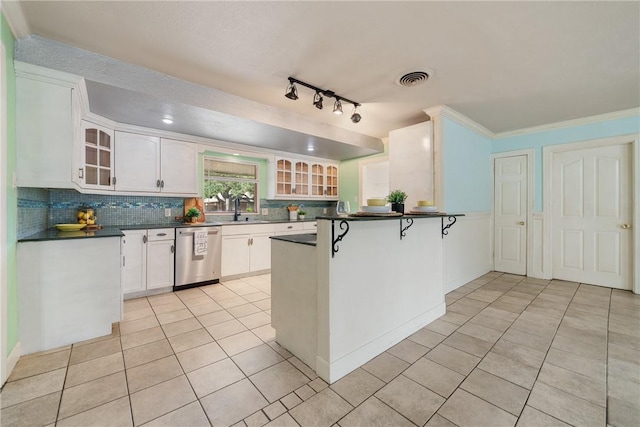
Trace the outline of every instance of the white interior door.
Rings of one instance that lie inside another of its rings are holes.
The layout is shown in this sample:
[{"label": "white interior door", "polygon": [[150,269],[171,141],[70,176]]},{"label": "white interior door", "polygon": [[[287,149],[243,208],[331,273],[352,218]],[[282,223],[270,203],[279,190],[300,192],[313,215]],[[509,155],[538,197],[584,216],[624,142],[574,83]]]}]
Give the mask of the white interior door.
[{"label": "white interior door", "polygon": [[631,225],[631,165],[632,153],[631,144],[622,144],[566,152],[554,153],[552,177],[553,186],[552,197],[552,218],[553,278],[624,289],[631,289],[631,254],[632,250]]},{"label": "white interior door", "polygon": [[527,156],[521,155],[512,157],[496,158],[494,164],[494,270],[514,274],[525,275],[527,271],[527,202],[528,198],[527,191]]}]

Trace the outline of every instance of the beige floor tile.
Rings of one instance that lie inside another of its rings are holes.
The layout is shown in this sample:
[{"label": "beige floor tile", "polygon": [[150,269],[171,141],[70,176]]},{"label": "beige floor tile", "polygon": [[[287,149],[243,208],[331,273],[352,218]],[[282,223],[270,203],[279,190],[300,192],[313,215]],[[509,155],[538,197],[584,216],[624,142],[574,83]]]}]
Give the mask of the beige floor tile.
[{"label": "beige floor tile", "polygon": [[121,348],[120,337],[114,338],[94,343],[76,347],[77,346],[72,347],[69,364],[72,365],[76,364],[100,357],[120,352]]},{"label": "beige floor tile", "polygon": [[131,411],[128,396],[125,396],[110,402],[72,416],[58,421],[57,427],[100,427],[107,424],[114,427],[126,427],[133,426]]},{"label": "beige floor tile", "polygon": [[521,314],[524,310],[525,306],[512,304],[501,300],[494,301],[496,302],[491,303],[490,307],[500,310],[507,311],[516,314]]},{"label": "beige floor tile", "polygon": [[264,408],[263,409],[264,413],[266,414],[269,420],[271,420],[275,419],[287,411],[283,404],[278,401],[277,401],[273,403]]},{"label": "beige floor tile", "polygon": [[432,331],[445,336],[448,336],[456,330],[460,326],[453,323],[447,322],[439,318],[425,326],[425,328]]},{"label": "beige floor tile", "polygon": [[135,320],[142,319],[142,318],[155,316],[155,313],[151,307],[146,307],[141,309],[135,310],[125,311],[123,322],[129,322]]},{"label": "beige floor tile", "polygon": [[221,306],[214,301],[210,300],[211,301],[200,304],[187,306],[194,316],[202,316],[202,315],[219,311],[224,310]]},{"label": "beige floor tile", "polygon": [[148,301],[146,297],[132,299],[128,300],[125,300],[123,306],[124,306],[123,310],[125,313],[131,311],[147,308],[152,308]]},{"label": "beige floor tile", "polygon": [[216,324],[217,325],[209,326],[208,325],[207,330],[211,335],[214,339],[219,340],[239,333],[248,330],[245,326],[236,319],[233,319],[228,321]]},{"label": "beige floor tile", "polygon": [[550,386],[538,381],[533,388],[527,404],[560,420],[573,425],[587,426],[594,425],[601,426],[606,424],[606,410],[602,407]]},{"label": "beige floor tile", "polygon": [[566,392],[601,406],[606,406],[607,388],[606,380],[604,377],[598,380],[580,374],[573,371],[545,363],[539,373],[537,381]]},{"label": "beige floor tile", "polygon": [[251,381],[270,402],[273,402],[281,398],[305,384],[309,381],[307,377],[287,361],[284,361],[261,371],[249,377]]},{"label": "beige floor tile", "polygon": [[254,302],[253,304],[262,310],[266,311],[271,309],[271,298],[267,298],[269,299],[265,299],[258,301]]},{"label": "beige floor tile", "polygon": [[467,353],[444,344],[440,344],[428,353],[424,357],[463,375],[468,375],[479,362],[480,358]]},{"label": "beige floor tile", "polygon": [[21,357],[11,373],[11,374],[8,380],[10,382],[36,375],[55,370],[67,367],[71,351],[70,349],[34,357]]},{"label": "beige floor tile", "polygon": [[483,310],[481,308],[461,303],[460,300],[457,300],[451,304],[447,305],[447,311],[455,312],[458,313],[469,316],[474,316]]},{"label": "beige floor tile", "polygon": [[489,350],[493,344],[489,342],[464,334],[457,332],[455,332],[446,339],[443,343],[451,347],[457,348],[459,350],[464,351],[477,357],[483,357]]},{"label": "beige floor tile", "polygon": [[589,340],[586,336],[565,336],[557,335],[552,342],[552,347],[574,354],[599,361],[606,361],[607,347],[606,342]]},{"label": "beige floor tile", "polygon": [[194,317],[192,313],[188,309],[184,308],[184,309],[169,312],[161,314],[157,314],[157,318],[160,324],[163,325],[183,320],[189,319]]},{"label": "beige floor tile", "polygon": [[60,369],[36,375],[8,383],[7,382],[2,390],[0,402],[2,408],[14,405],[33,399],[54,393],[62,390],[66,372],[65,368]]},{"label": "beige floor tile", "polygon": [[616,377],[609,375],[607,383],[607,393],[609,397],[616,398],[636,406],[640,401],[640,385],[638,382],[638,378],[630,378]]},{"label": "beige floor tile", "polygon": [[248,294],[242,296],[248,301],[253,302],[254,302],[270,298],[270,295],[263,292],[256,292]]},{"label": "beige floor tile", "polygon": [[445,418],[438,414],[434,414],[430,419],[425,425],[425,427],[456,427],[456,425]]},{"label": "beige floor tile", "polygon": [[219,300],[215,298],[218,303],[225,309],[227,309],[241,305],[247,304],[249,302],[243,298],[239,296],[235,296],[235,297]]},{"label": "beige floor tile", "polygon": [[211,336],[203,327],[183,334],[173,336],[168,339],[175,353],[185,351],[198,346],[213,342],[213,338]]},{"label": "beige floor tile", "polygon": [[284,397],[280,400],[285,406],[288,410],[289,410],[301,403],[302,403],[303,400],[294,392],[295,393],[290,393]]},{"label": "beige floor tile", "polygon": [[471,324],[476,324],[503,333],[511,326],[512,322],[494,317],[487,314],[481,312],[470,320],[468,323]]},{"label": "beige floor tile", "polygon": [[279,354],[286,359],[292,357],[292,355],[288,350],[281,346],[275,341],[272,341],[267,343],[271,348]]},{"label": "beige floor tile", "polygon": [[201,399],[201,403],[209,419],[214,426],[223,425],[231,425],[247,417],[257,411],[268,405],[268,403],[265,399],[249,380],[244,379],[209,395]]},{"label": "beige floor tile", "polygon": [[503,332],[474,323],[469,322],[457,329],[458,333],[463,333],[470,336],[475,337],[493,344],[499,339]]},{"label": "beige floor tile", "polygon": [[176,355],[185,373],[187,373],[223,359],[227,357],[227,355],[217,343],[212,342],[207,344],[178,353]]},{"label": "beige floor tile", "polygon": [[151,328],[159,326],[159,323],[155,316],[151,317],[146,317],[139,319],[120,323],[120,331],[121,335],[125,335]]},{"label": "beige floor tile", "polygon": [[465,380],[460,387],[478,397],[518,417],[524,407],[530,391],[505,380],[479,369],[475,369]]},{"label": "beige floor tile", "polygon": [[545,359],[545,363],[561,367],[595,379],[602,379],[606,378],[607,365],[603,360],[602,362],[576,355],[554,348],[550,348]]},{"label": "beige floor tile", "polygon": [[289,413],[301,426],[315,425],[316,426],[331,426],[351,410],[352,406],[330,389],[326,389],[306,401],[292,409]]},{"label": "beige floor tile", "polygon": [[44,426],[55,422],[57,415],[61,392],[55,392],[11,406],[2,409],[0,420],[3,427],[34,426]]},{"label": "beige floor tile", "polygon": [[390,382],[394,378],[406,369],[410,364],[390,354],[385,352],[377,356],[362,366],[366,371],[374,375],[378,378],[386,382]]},{"label": "beige floor tile", "polygon": [[284,359],[268,345],[264,344],[233,356],[232,358],[236,365],[243,371],[245,375],[250,376],[260,371],[283,361]]},{"label": "beige floor tile", "polygon": [[134,333],[122,336],[121,341],[122,349],[125,350],[142,345],[161,340],[165,338],[165,335],[161,327],[158,326],[153,328],[147,329]]},{"label": "beige floor tile", "polygon": [[162,325],[162,329],[164,333],[167,337],[171,337],[202,328],[204,326],[195,318],[189,318],[187,319]]},{"label": "beige floor tile", "polygon": [[124,351],[124,359],[126,370],[173,354],[173,351],[167,339],[165,339],[129,349]]},{"label": "beige floor tile", "polygon": [[211,393],[221,389],[246,377],[239,368],[235,365],[231,359],[227,358],[222,360],[190,372],[187,376],[198,398],[201,398]]},{"label": "beige floor tile", "polygon": [[59,419],[63,419],[99,406],[127,395],[127,386],[124,372],[120,372],[75,386],[64,390],[60,404]]},{"label": "beige floor tile", "polygon": [[515,425],[517,418],[511,414],[459,388],[442,406],[437,413],[461,427],[468,426],[511,426]]},{"label": "beige floor tile", "polygon": [[267,324],[250,330],[265,343],[275,340],[276,336],[276,330],[269,324]]},{"label": "beige floor tile", "polygon": [[310,398],[316,394],[315,390],[314,390],[308,385],[306,384],[301,387],[295,390],[295,394],[301,399],[304,401],[308,400]]},{"label": "beige floor tile", "polygon": [[505,339],[500,339],[494,346],[491,351],[498,354],[534,368],[539,369],[543,362],[545,357],[545,352],[535,350],[512,342]]},{"label": "beige floor tile", "polygon": [[446,398],[452,394],[453,392],[464,379],[464,375],[458,373],[439,364],[425,358],[421,358],[404,372],[403,375],[437,393]]},{"label": "beige floor tile", "polygon": [[376,393],[374,396],[384,402],[402,415],[418,425],[424,425],[429,418],[435,413],[445,400],[439,395],[402,375],[400,375]]},{"label": "beige floor tile", "polygon": [[181,367],[177,360],[176,356],[172,355],[126,370],[127,380],[129,388],[129,393],[133,393],[179,376],[183,374]]},{"label": "beige floor tile", "polygon": [[390,426],[399,427],[411,427],[415,425],[375,397],[370,397],[361,405],[352,411],[339,421],[341,427],[361,426],[380,427]]},{"label": "beige floor tile", "polygon": [[197,319],[202,325],[206,327],[215,325],[224,322],[229,321],[234,319],[232,315],[225,310],[221,310],[223,311],[218,311],[198,316]]},{"label": "beige floor tile", "polygon": [[297,427],[298,425],[294,419],[288,414],[290,413],[285,413],[276,419],[272,421],[265,425],[265,427]]},{"label": "beige floor tile", "polygon": [[319,378],[316,378],[312,381],[307,384],[314,390],[314,391],[319,392],[329,386],[325,381],[318,377]]},{"label": "beige floor tile", "polygon": [[366,400],[386,384],[385,383],[363,369],[358,368],[331,385],[331,389],[337,393],[354,407],[359,405]]},{"label": "beige floor tile", "polygon": [[[162,300],[158,299],[156,302],[149,297],[150,302],[152,306],[154,312],[158,315],[175,311],[185,309],[186,307],[182,301],[178,298],[172,299],[167,298]],[[162,298],[166,296],[172,294],[163,294],[156,297]]]},{"label": "beige floor tile", "polygon": [[181,376],[134,393],[130,395],[131,405],[135,425],[143,424],[151,420],[171,412],[197,399],[185,375]]},{"label": "beige floor tile", "polygon": [[636,404],[630,404],[629,402],[613,397],[608,397],[607,420],[608,425],[617,426],[637,426],[640,419],[640,405]]},{"label": "beige floor tile", "polygon": [[397,344],[387,350],[387,352],[394,356],[399,358],[409,363],[413,363],[429,351],[430,349],[415,342],[407,339],[401,341]]},{"label": "beige floor tile", "polygon": [[446,337],[445,335],[441,335],[426,328],[422,328],[413,334],[408,337],[408,339],[425,347],[429,348],[433,348],[443,341]]},{"label": "beige floor tile", "polygon": [[447,312],[447,313],[439,318],[441,320],[446,321],[453,324],[460,325],[461,325],[467,322],[471,317],[472,316],[465,315],[460,313],[452,312]]},{"label": "beige floor tile", "polygon": [[569,425],[538,410],[526,405],[520,416],[516,425],[519,427],[538,427],[542,426],[549,427],[569,427]]},{"label": "beige floor tile", "polygon": [[144,424],[145,427],[175,427],[179,426],[200,427],[210,427],[210,424],[199,402],[196,401],[188,404],[178,409]]},{"label": "beige floor tile", "polygon": [[263,312],[259,312],[247,316],[241,317],[238,319],[243,325],[249,329],[253,329],[262,326],[271,324],[271,316],[266,314]]},{"label": "beige floor tile", "polygon": [[218,340],[218,343],[229,356],[232,356],[262,344],[263,342],[250,331],[247,331]]},{"label": "beige floor tile", "polygon": [[254,305],[250,303],[249,304],[245,304],[233,307],[227,310],[233,317],[238,318],[261,312],[261,309]]},{"label": "beige floor tile", "polygon": [[316,372],[303,362],[296,357],[292,357],[288,359],[287,360],[311,380],[315,380],[318,376]]},{"label": "beige floor tile", "polygon": [[71,365],[68,369],[67,376],[65,382],[65,388],[67,388],[102,377],[124,370],[123,352],[113,353],[113,354],[94,359],[74,365]]},{"label": "beige floor tile", "polygon": [[[249,416],[249,417],[245,418],[243,422],[246,427],[261,427],[268,423],[269,419],[264,412],[260,410]],[[240,427],[244,427],[241,422],[237,422]]]},{"label": "beige floor tile", "polygon": [[482,310],[480,314],[484,316],[484,315],[492,317],[498,319],[506,321],[513,322],[518,316],[518,314],[515,314],[509,311],[501,310],[490,306]]},{"label": "beige floor tile", "polygon": [[517,344],[542,352],[546,352],[549,348],[553,339],[552,336],[543,337],[541,336],[528,333],[514,329],[509,329],[503,334],[502,338],[511,342]]},{"label": "beige floor tile", "polygon": [[483,359],[477,367],[520,386],[528,389],[532,388],[538,373],[538,369],[528,366],[509,358],[505,357],[493,352],[489,352]]},{"label": "beige floor tile", "polygon": [[156,306],[163,305],[180,302],[180,299],[173,293],[164,293],[147,297],[147,299],[151,305],[155,309]]}]

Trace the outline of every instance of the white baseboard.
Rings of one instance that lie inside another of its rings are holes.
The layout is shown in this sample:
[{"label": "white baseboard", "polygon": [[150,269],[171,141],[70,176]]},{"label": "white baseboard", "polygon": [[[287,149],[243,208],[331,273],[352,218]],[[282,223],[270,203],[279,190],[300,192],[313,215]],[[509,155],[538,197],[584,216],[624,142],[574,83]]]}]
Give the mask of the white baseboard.
[{"label": "white baseboard", "polygon": [[316,364],[315,369],[317,374],[324,380],[331,384],[333,383],[391,347],[414,333],[446,313],[446,305],[444,302],[378,338],[334,361],[329,363],[319,356],[316,356]]},{"label": "white baseboard", "polygon": [[456,223],[448,230],[448,234],[443,237],[444,283],[444,292],[448,293],[492,270],[493,253],[492,246],[492,212],[471,212],[457,218]]},{"label": "white baseboard", "polygon": [[6,362],[6,378],[2,378],[2,386],[10,376],[13,370],[22,354],[21,343],[18,341],[8,356]]}]

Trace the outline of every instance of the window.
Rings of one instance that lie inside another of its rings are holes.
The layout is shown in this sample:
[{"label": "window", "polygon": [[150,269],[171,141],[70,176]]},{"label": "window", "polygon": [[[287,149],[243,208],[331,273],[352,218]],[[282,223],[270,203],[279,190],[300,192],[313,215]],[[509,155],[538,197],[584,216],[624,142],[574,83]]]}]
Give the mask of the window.
[{"label": "window", "polygon": [[234,212],[234,203],[237,197],[240,201],[240,212],[258,212],[258,187],[259,165],[254,163],[237,162],[220,159],[205,157],[204,162],[204,201],[205,213],[211,213],[226,214]]}]

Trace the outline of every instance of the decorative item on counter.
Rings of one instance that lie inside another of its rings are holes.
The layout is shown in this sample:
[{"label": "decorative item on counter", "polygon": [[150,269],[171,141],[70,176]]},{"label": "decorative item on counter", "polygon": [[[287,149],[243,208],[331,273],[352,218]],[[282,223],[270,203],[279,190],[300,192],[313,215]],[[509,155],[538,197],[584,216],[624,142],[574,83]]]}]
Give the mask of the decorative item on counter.
[{"label": "decorative item on counter", "polygon": [[185,222],[188,222],[186,214],[190,208],[194,207],[198,209],[201,215],[198,217],[196,222],[201,223],[205,223],[205,219],[204,198],[184,198],[184,212]]},{"label": "decorative item on counter", "polygon": [[434,202],[430,200],[420,200],[417,202],[417,206],[413,207],[412,211],[410,212],[417,213],[437,213],[438,207],[434,206]]},{"label": "decorative item on counter", "polygon": [[188,220],[185,222],[192,223],[196,223],[201,214],[200,210],[194,206],[186,210],[185,217]]},{"label": "decorative item on counter", "polygon": [[336,214],[339,216],[348,216],[350,212],[350,206],[349,201],[338,201],[336,205]]},{"label": "decorative item on counter", "polygon": [[387,200],[391,203],[391,209],[396,212],[404,214],[404,202],[408,197],[406,193],[400,190],[394,190],[387,196]]},{"label": "decorative item on counter", "polygon": [[289,220],[295,221],[296,219],[297,221],[298,211],[298,206],[294,205],[289,205],[287,208],[289,212]]},{"label": "decorative item on counter", "polygon": [[298,210],[297,212],[299,221],[300,220],[305,220],[306,214],[307,213],[303,210]]},{"label": "decorative item on counter", "polygon": [[95,216],[94,209],[90,207],[86,206],[82,206],[78,208],[77,218],[78,220],[78,224],[82,224],[86,226],[85,230],[96,230],[102,228],[100,225],[97,225],[97,217]]}]

